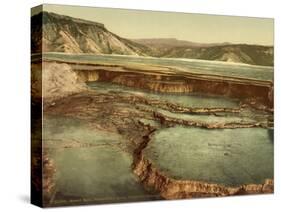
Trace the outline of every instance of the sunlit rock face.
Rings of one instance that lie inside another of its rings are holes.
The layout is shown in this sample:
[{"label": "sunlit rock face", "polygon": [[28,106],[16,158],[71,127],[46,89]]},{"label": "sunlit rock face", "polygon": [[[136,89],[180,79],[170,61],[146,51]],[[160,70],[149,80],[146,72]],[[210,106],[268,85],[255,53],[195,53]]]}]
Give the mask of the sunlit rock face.
[{"label": "sunlit rock face", "polygon": [[48,101],[68,96],[69,95],[87,90],[86,83],[80,81],[78,76],[72,69],[68,64],[59,64],[55,62],[45,62],[42,66],[38,64],[32,64],[32,78],[31,82],[32,92],[33,97],[39,98],[43,97],[45,101]]},{"label": "sunlit rock face", "polygon": [[[206,44],[194,43],[186,41],[179,41],[175,39],[138,39],[136,40],[123,38],[108,30],[104,24],[100,23],[57,14],[49,12],[44,12],[33,16],[31,20],[32,28],[32,42],[31,49],[33,53],[44,52],[84,53],[103,54],[137,55],[163,57],[168,58],[187,58],[209,60],[224,61],[234,63],[242,63],[267,66],[273,66],[274,63],[273,58],[274,52],[272,46],[222,43]],[[159,40],[161,44],[159,46]]]},{"label": "sunlit rock face", "polygon": [[122,38],[107,30],[103,24],[96,22],[83,20],[76,18],[55,14],[56,13],[43,12],[32,17],[32,52],[34,53],[43,51],[44,52],[55,52],[78,53],[112,54],[141,55],[146,55],[144,52],[149,48],[141,44]]}]

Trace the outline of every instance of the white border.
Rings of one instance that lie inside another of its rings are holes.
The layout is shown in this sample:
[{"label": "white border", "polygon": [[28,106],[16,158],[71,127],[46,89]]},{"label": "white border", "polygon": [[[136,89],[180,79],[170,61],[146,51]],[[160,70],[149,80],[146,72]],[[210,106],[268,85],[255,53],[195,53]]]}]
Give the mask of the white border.
[{"label": "white border", "polygon": [[151,202],[92,206],[72,207],[53,209],[54,211],[77,210],[90,211],[94,210],[133,211],[228,211],[276,211],[278,207],[280,198],[280,143],[280,99],[278,95],[280,91],[280,40],[281,36],[280,31],[280,6],[277,0],[168,0],[69,0],[51,0],[47,1],[31,0],[27,1],[17,0],[10,0],[1,2],[1,34],[1,61],[0,90],[1,94],[0,115],[1,130],[0,149],[1,164],[0,191],[0,211],[35,211],[40,209],[29,204],[29,180],[30,126],[30,113],[29,80],[30,76],[29,71],[30,51],[30,7],[43,3],[64,4],[90,6],[120,8],[183,12],[213,14],[246,16],[275,18],[275,195],[268,195],[203,199],[176,201]]}]

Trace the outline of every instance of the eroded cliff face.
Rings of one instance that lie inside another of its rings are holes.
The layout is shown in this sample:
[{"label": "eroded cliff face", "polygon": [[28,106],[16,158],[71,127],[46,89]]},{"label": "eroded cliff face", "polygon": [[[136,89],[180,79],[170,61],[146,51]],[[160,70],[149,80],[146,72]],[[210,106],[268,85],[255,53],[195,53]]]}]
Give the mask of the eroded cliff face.
[{"label": "eroded cliff face", "polygon": [[161,80],[161,75],[160,77],[156,76],[151,76],[151,79],[147,79],[147,77],[140,78],[140,77],[136,80],[134,75],[122,75],[115,77],[112,82],[115,83],[131,87],[137,86],[139,88],[143,88],[148,89],[154,91],[162,92],[179,93],[188,93],[192,92],[192,88],[189,84],[184,81],[167,81]]},{"label": "eroded cliff face", "polygon": [[240,99],[243,103],[262,110],[272,110],[274,102],[273,101],[273,83],[252,80],[219,78],[207,78],[203,76],[197,76],[191,75],[183,76],[179,76],[175,74],[160,74],[156,72],[147,71],[147,75],[143,70],[141,74],[138,70],[132,70],[118,67],[122,71],[113,71],[111,67],[104,67],[106,66],[92,70],[76,70],[74,69],[78,77],[80,82],[87,81],[89,82],[94,81],[109,82],[130,87],[146,89],[153,91],[168,93],[198,93],[210,95],[217,95]]},{"label": "eroded cliff face", "polygon": [[123,85],[147,89],[154,91],[162,92],[183,93],[201,93],[213,95],[219,95],[229,97],[238,98],[245,101],[247,103],[262,109],[266,107],[273,108],[273,99],[271,94],[272,90],[272,85],[264,85],[236,82],[225,80],[217,80],[195,79],[185,77],[182,81],[178,81],[177,77],[165,76],[158,80],[156,76],[140,76],[138,77],[130,75],[122,75],[113,79],[112,82]]},{"label": "eroded cliff face", "polygon": [[76,69],[75,74],[76,72],[78,82],[83,82],[81,83],[87,82],[91,82],[100,80],[99,79],[99,72],[95,71],[86,71],[88,70],[78,71]]}]

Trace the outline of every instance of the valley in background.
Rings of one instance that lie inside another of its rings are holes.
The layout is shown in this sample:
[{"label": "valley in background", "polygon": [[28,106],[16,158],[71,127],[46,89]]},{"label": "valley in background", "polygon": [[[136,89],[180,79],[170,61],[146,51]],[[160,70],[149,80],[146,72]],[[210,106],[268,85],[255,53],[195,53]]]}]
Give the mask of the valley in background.
[{"label": "valley in background", "polygon": [[251,194],[274,193],[273,167],[274,101],[273,97],[274,89],[273,46],[241,44],[234,44],[223,41],[219,43],[199,43],[170,38],[133,39],[123,38],[108,30],[104,24],[43,11],[32,16],[31,69],[32,115],[32,187],[34,194],[43,188],[42,204],[46,207],[68,205],[192,198]]}]

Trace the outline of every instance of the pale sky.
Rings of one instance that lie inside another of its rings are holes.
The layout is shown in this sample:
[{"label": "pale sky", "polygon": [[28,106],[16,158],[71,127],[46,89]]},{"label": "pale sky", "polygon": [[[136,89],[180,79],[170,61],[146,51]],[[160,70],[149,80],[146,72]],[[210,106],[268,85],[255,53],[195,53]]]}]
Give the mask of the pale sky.
[{"label": "pale sky", "polygon": [[48,4],[43,7],[45,11],[47,11],[93,21],[103,23],[108,30],[122,37],[134,39],[137,38],[174,38],[196,42],[207,43],[218,43],[223,42],[240,43],[269,45],[273,45],[274,41],[274,20],[269,18],[256,18],[232,16],[208,15],[170,12],[160,12],[137,10],[113,9],[88,7],[53,5]]}]

